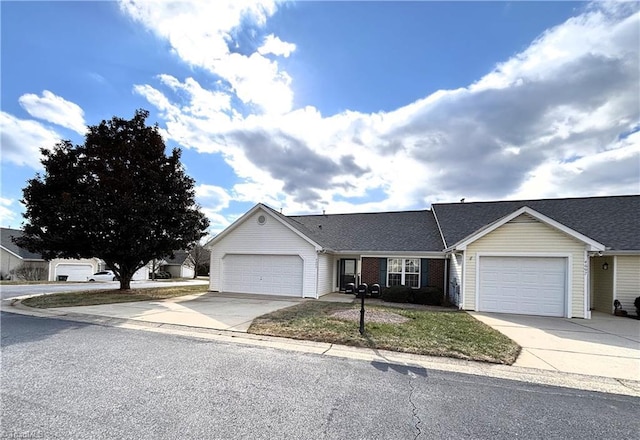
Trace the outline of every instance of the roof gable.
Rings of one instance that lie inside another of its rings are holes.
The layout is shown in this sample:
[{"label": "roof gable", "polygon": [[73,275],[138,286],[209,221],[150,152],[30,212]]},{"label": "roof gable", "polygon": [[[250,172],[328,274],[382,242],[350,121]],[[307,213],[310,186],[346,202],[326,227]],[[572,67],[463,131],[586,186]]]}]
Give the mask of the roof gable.
[{"label": "roof gable", "polygon": [[524,214],[529,216],[574,238],[584,243],[589,246],[591,251],[604,251],[606,246],[576,231],[526,206],[525,206],[498,220],[482,228],[453,245],[451,248],[457,250],[463,250],[471,243],[489,234],[510,221]]},{"label": "roof gable", "polygon": [[290,219],[267,206],[261,203],[258,203],[246,213],[235,221],[228,227],[216,236],[205,245],[208,247],[212,247],[218,242],[255,214],[257,211],[261,210],[274,219],[283,225],[294,233],[308,242],[319,250],[323,248],[320,244],[314,241],[310,236],[309,232],[300,227],[296,227]]},{"label": "roof gable", "polygon": [[450,247],[476,232],[525,206],[550,219],[594,241],[605,245],[607,249],[621,251],[640,251],[640,195],[625,196],[596,197],[586,198],[529,200],[440,204],[434,204],[432,208],[441,228],[446,247]]},{"label": "roof gable", "polygon": [[8,252],[24,260],[43,260],[42,255],[35,253],[33,253],[24,248],[17,246],[12,240],[13,237],[21,237],[24,233],[20,230],[5,228],[0,228],[0,246]]}]

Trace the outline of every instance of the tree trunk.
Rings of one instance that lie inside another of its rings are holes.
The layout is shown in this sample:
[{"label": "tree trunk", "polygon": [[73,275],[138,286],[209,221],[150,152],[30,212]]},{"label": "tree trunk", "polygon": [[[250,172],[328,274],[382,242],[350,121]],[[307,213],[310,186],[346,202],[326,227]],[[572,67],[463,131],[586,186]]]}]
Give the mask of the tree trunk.
[{"label": "tree trunk", "polygon": [[121,276],[120,279],[120,290],[130,290],[131,278],[133,277],[130,275],[126,275],[128,276]]},{"label": "tree trunk", "polygon": [[120,290],[122,291],[126,290],[130,290],[131,281],[136,269],[135,266],[123,265],[120,266],[121,268],[119,276],[120,278]]}]

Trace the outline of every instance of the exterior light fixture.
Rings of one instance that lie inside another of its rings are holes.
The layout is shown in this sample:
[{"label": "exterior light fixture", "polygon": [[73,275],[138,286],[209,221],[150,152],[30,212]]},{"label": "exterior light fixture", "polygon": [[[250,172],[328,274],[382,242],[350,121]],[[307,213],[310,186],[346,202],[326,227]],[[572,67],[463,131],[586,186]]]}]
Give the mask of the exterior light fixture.
[{"label": "exterior light fixture", "polygon": [[609,266],[607,262],[606,262],[602,265],[602,269],[604,270],[608,270]]}]

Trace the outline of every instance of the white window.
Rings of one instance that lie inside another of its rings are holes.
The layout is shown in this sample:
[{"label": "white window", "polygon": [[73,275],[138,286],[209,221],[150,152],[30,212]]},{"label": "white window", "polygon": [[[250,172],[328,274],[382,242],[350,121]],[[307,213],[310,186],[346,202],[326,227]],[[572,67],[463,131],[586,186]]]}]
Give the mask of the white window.
[{"label": "white window", "polygon": [[420,282],[420,259],[416,258],[412,259],[394,258],[389,258],[387,266],[387,286],[404,285],[414,288],[419,288]]}]

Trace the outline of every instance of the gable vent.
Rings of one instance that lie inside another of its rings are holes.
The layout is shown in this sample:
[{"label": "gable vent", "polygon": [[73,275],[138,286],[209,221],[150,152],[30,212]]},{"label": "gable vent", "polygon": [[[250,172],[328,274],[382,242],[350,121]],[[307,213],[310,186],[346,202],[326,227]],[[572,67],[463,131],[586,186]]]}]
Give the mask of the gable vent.
[{"label": "gable vent", "polygon": [[521,214],[507,223],[538,223],[538,220],[528,214]]}]

